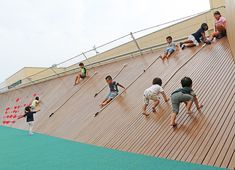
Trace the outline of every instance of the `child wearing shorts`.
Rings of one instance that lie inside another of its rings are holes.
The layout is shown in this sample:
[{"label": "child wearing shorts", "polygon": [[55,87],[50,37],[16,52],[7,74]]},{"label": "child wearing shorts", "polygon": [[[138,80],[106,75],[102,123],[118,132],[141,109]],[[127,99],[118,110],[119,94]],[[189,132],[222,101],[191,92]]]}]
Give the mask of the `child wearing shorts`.
[{"label": "child wearing shorts", "polygon": [[210,38],[211,42],[214,38],[220,39],[224,37],[225,35],[226,37],[226,21],[225,17],[223,17],[219,11],[215,11],[217,12],[214,12],[215,24],[214,32],[211,34]]},{"label": "child wearing shorts", "polygon": [[194,33],[187,38],[189,39],[183,42],[180,42],[180,46],[182,50],[186,48],[184,47],[190,47],[199,46],[199,44],[201,41],[205,43],[210,44],[211,42],[212,41],[208,40],[205,34],[205,31],[209,30],[208,29],[208,25],[205,23],[203,23],[199,29],[198,28],[197,32]]},{"label": "child wearing shorts", "polygon": [[169,37],[166,37],[167,44],[168,44],[164,52],[163,56],[160,56],[160,57],[164,62],[165,58],[167,61],[172,54],[173,54],[176,49],[176,47],[178,47],[176,43],[171,40],[173,40],[171,36],[167,36]]},{"label": "child wearing shorts", "polygon": [[143,110],[142,114],[146,116],[148,116],[150,115],[146,113],[147,106],[149,105],[149,101],[151,100],[154,101],[154,106],[153,104],[152,110],[155,114],[156,110],[156,108],[160,102],[160,98],[159,95],[160,93],[163,97],[166,103],[167,101],[168,103],[169,99],[166,95],[162,87],[161,88],[162,82],[163,81],[159,78],[154,78],[152,82],[152,86],[145,90],[144,93],[144,103]]},{"label": "child wearing shorts", "polygon": [[87,76],[87,70],[84,65],[83,63],[79,63],[80,70],[81,70],[80,74],[77,75],[75,81],[74,86],[79,84],[80,82],[80,80],[82,80],[86,78]]},{"label": "child wearing shorts", "polygon": [[176,116],[179,112],[180,103],[184,102],[186,106],[187,112],[187,114],[192,114],[191,107],[192,107],[192,103],[194,102],[196,106],[199,113],[201,113],[201,109],[203,106],[204,105],[199,105],[198,99],[192,88],[192,82],[191,78],[187,77],[184,77],[181,81],[182,88],[179,89],[173,92],[171,96],[171,100],[173,109],[173,112],[171,116],[171,123],[170,125],[174,127],[177,126],[176,120]]},{"label": "child wearing shorts", "polygon": [[36,97],[35,98],[32,102],[30,106],[32,110],[35,110],[39,105],[40,101],[38,96]]},{"label": "child wearing shorts", "polygon": [[104,101],[102,102],[100,106],[103,107],[106,105],[117,96],[118,96],[119,90],[118,91],[118,86],[124,89],[125,89],[125,87],[119,83],[118,84],[115,80],[114,82],[112,78],[110,75],[105,78],[105,79],[110,89],[110,91],[108,95]]},{"label": "child wearing shorts", "polygon": [[27,106],[25,109],[25,114],[18,117],[18,119],[20,119],[24,117],[26,117],[26,122],[28,123],[29,127],[29,134],[30,136],[33,135],[32,128],[33,130],[34,115],[36,113],[40,111],[41,110],[36,111],[32,111],[30,106]]}]

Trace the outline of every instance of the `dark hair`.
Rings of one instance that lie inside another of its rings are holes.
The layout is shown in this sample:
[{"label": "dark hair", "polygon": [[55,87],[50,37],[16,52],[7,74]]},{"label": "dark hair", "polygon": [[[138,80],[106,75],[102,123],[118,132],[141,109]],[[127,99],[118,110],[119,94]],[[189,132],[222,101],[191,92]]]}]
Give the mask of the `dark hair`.
[{"label": "dark hair", "polygon": [[39,100],[39,99],[38,95],[35,99],[35,100]]},{"label": "dark hair", "polygon": [[79,63],[79,66],[82,67],[84,66],[84,63]]},{"label": "dark hair", "polygon": [[182,87],[191,87],[192,86],[192,82],[191,78],[187,77],[183,77],[185,78],[181,79],[181,83]]},{"label": "dark hair", "polygon": [[153,85],[159,84],[157,85],[161,86],[162,84],[162,80],[161,79],[157,77],[158,78],[154,78],[152,82]]},{"label": "dark hair", "polygon": [[168,39],[172,40],[172,37],[171,36],[167,36],[166,39]]},{"label": "dark hair", "polygon": [[208,29],[208,27],[207,23],[203,23],[201,26],[201,28],[205,31],[209,30]]},{"label": "dark hair", "polygon": [[220,15],[221,17],[221,13],[219,11],[215,11],[214,14],[215,15]]},{"label": "dark hair", "polygon": [[25,112],[30,112],[31,111],[31,107],[30,106],[26,106],[28,107],[25,107]]},{"label": "dark hair", "polygon": [[104,79],[108,80],[112,80],[112,77],[109,75]]}]

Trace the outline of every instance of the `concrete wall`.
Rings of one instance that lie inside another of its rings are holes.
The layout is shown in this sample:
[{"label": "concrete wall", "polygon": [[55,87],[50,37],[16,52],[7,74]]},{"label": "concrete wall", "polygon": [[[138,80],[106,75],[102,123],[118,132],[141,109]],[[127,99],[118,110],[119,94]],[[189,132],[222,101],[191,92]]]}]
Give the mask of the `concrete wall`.
[{"label": "concrete wall", "polygon": [[226,5],[225,4],[225,0],[210,0],[210,8],[213,9],[211,8],[216,8],[222,6]]},{"label": "concrete wall", "polygon": [[235,1],[233,0],[226,0],[226,10],[227,26],[227,30],[228,38],[230,45],[230,46],[232,50],[234,59],[235,59]]},{"label": "concrete wall", "polygon": [[[54,71],[50,69],[43,71],[44,70],[48,68],[34,67],[26,67],[17,72],[13,75],[7,79],[2,83],[0,85],[0,89],[11,85],[14,83],[15,83],[20,80],[22,80],[22,84],[25,83],[27,83],[35,80],[40,79],[44,77],[55,75],[56,72],[57,74],[62,72],[65,70],[62,68],[54,68]],[[25,79],[26,77],[30,77],[29,79]]]}]

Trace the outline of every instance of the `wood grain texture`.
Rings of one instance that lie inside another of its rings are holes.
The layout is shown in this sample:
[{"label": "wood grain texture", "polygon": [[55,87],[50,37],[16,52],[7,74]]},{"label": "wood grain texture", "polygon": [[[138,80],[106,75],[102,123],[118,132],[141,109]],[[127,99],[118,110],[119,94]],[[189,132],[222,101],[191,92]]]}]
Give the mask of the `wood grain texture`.
[{"label": "wood grain texture", "polygon": [[[41,108],[41,112],[37,113],[34,130],[41,133],[72,140],[115,149],[125,151],[165,158],[215,166],[220,167],[231,168],[235,168],[235,140],[234,136],[235,130],[235,67],[232,55],[227,39],[226,38],[213,42],[212,45],[205,47],[193,57],[198,48],[185,49],[184,51],[178,51],[171,57],[169,61],[164,63],[159,59],[147,70],[142,74],[144,70],[162,53],[162,50],[142,56],[123,60],[102,66],[96,68],[97,74],[75,95],[49,119],[48,116],[75,92],[79,89],[80,85],[76,87],[73,86],[75,75],[71,75],[30,86],[14,91],[0,95],[1,102],[0,107],[1,120],[3,119],[5,108],[9,106],[11,109],[15,104],[15,99],[20,97],[20,106],[31,98],[33,93],[37,93],[43,101]],[[176,129],[172,129],[169,125],[170,114],[172,109],[170,103],[161,102],[157,109],[157,114],[151,113],[151,105],[148,109],[151,115],[147,118],[141,114],[141,109],[143,102],[143,91],[150,86],[154,77],[161,77],[163,81],[163,86],[176,71],[176,73],[165,87],[165,91],[168,96],[176,89],[180,87],[180,79],[185,76],[190,76],[193,80],[193,88],[197,94],[200,101],[204,104],[203,113],[199,115],[194,105],[193,109],[195,112],[192,116],[186,115],[183,106],[177,118],[179,125]],[[98,92],[105,84],[104,76],[117,74],[124,64],[128,65],[115,80],[126,86],[132,83],[128,90],[117,98],[95,118],[93,116],[99,109],[99,104],[106,96],[108,92],[108,88],[104,89],[98,96],[94,98],[94,94]],[[7,125],[16,128],[27,129],[27,125],[23,119],[13,124]],[[18,110],[22,112],[23,107]],[[136,79],[141,74],[143,75]]]}]

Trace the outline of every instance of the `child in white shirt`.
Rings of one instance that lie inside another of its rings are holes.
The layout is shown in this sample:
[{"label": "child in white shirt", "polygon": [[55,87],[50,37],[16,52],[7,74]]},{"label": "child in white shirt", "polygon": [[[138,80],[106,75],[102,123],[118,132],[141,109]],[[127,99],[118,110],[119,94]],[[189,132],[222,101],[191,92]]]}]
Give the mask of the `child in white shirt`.
[{"label": "child in white shirt", "polygon": [[150,116],[148,115],[150,114],[146,113],[147,106],[149,105],[149,101],[152,100],[154,101],[154,106],[153,104],[152,111],[155,112],[156,112],[156,108],[160,102],[160,98],[159,95],[160,93],[163,97],[166,103],[167,101],[168,103],[169,99],[166,95],[162,87],[161,88],[162,82],[163,81],[159,78],[154,78],[152,83],[153,85],[144,91],[144,103],[143,110],[142,114],[146,116]]}]

